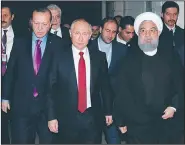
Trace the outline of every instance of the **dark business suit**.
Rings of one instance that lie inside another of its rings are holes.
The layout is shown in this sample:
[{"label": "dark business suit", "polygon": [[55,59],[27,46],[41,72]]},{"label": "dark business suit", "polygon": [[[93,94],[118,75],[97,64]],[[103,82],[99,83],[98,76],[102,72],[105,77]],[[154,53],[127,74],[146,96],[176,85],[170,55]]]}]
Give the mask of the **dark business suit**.
[{"label": "dark business suit", "polygon": [[[162,49],[163,48],[164,48],[166,52],[167,50],[168,52],[169,48],[173,48],[178,54],[178,57],[182,63],[183,66],[184,64],[184,29],[183,29],[177,25],[175,25],[175,32],[173,33],[172,34],[164,23],[163,24],[163,30],[160,36],[159,45],[160,45]],[[181,129],[184,133],[184,110],[177,111],[182,115],[177,116],[180,118],[177,120],[177,124],[179,124],[179,128],[181,125]],[[174,140],[178,140],[179,142],[181,135],[182,137],[182,133],[180,132],[174,132]]]},{"label": "dark business suit", "polygon": [[[117,74],[119,70],[122,65],[122,58],[123,60],[125,56],[127,51],[127,46],[118,42],[114,40],[113,42],[112,40],[112,52],[110,65],[108,71],[110,79],[111,86],[114,92],[118,91],[117,90],[117,86],[120,85],[115,82],[115,81],[118,75]],[[105,125],[105,135],[107,143],[114,143],[116,144],[121,143],[120,136],[119,137],[119,132],[116,127],[114,123],[109,127],[106,127]],[[91,44],[92,49],[95,48],[93,49],[99,50],[98,47],[98,39],[95,39],[97,40],[91,41],[90,46]],[[112,98],[112,105],[113,103],[114,98]],[[115,97],[116,97],[114,93],[113,97]]]},{"label": "dark business suit", "polygon": [[[48,114],[50,120],[57,119],[59,123],[58,143],[69,143],[73,144],[78,143],[101,143],[101,139],[102,135],[101,134],[103,126],[103,122],[105,119],[105,115],[111,115],[111,105],[110,101],[112,93],[109,83],[108,73],[108,69],[105,54],[103,53],[92,50],[89,49],[90,63],[90,87],[91,107],[87,109],[83,114],[79,113],[78,108],[78,89],[72,49],[71,47],[65,49],[65,51],[60,50],[56,52],[55,59],[52,70],[53,71],[51,75],[51,81],[50,100]],[[104,103],[102,107],[102,99]],[[100,91],[103,96],[100,96]]]},{"label": "dark business suit", "polygon": [[69,29],[61,25],[60,28],[61,28],[62,38],[66,45],[71,45],[71,40],[69,32]]},{"label": "dark business suit", "polygon": [[[4,144],[8,144],[10,143],[9,130],[9,122],[10,112],[8,109],[8,113],[6,113],[2,111],[1,112],[1,143]],[[14,28],[12,24],[12,27],[14,35],[14,39],[21,36],[19,34],[18,32],[16,28],[15,30],[15,26]],[[2,82],[1,88],[3,91],[4,81],[4,76],[1,76],[1,84]],[[10,52],[10,56],[11,58],[11,54]],[[8,68],[8,65],[7,66]]]},{"label": "dark business suit", "polygon": [[[48,87],[48,78],[51,64],[53,56],[53,52],[57,47],[62,49],[62,40],[59,38],[51,34],[49,34],[47,39],[46,46],[42,59],[40,68],[36,77],[33,66],[32,51],[32,39],[31,35],[27,38],[22,38],[14,40],[14,47],[13,47],[10,59],[8,63],[8,67],[7,71],[5,75],[4,82],[3,93],[2,98],[10,101],[11,109],[11,121],[12,139],[12,143],[34,143],[35,139],[35,132],[37,132],[39,136],[40,143],[51,143],[52,136],[48,129],[46,112],[47,106],[47,96],[46,92]],[[39,95],[35,99],[33,96],[33,89],[36,87]]]}]

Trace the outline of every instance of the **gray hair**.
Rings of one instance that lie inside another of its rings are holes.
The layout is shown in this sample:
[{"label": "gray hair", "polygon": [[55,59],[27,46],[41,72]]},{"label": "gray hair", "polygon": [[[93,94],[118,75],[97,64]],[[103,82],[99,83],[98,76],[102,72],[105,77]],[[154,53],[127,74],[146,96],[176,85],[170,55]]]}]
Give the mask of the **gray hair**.
[{"label": "gray hair", "polygon": [[81,18],[79,19],[77,19],[72,22],[70,30],[72,30],[73,29],[75,24],[78,22],[84,22],[88,24],[89,26],[89,30],[91,34],[92,32],[92,28],[91,24],[86,21],[85,19]]},{"label": "gray hair", "polygon": [[50,10],[59,10],[60,16],[62,15],[62,11],[60,7],[55,4],[51,4],[46,7]]}]

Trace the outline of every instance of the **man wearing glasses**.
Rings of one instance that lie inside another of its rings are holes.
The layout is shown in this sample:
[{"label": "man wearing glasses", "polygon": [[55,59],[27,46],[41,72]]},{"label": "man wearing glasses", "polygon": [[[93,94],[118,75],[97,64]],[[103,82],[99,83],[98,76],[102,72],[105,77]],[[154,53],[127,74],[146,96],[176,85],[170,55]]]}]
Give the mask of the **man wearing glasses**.
[{"label": "man wearing glasses", "polygon": [[161,33],[163,28],[163,24],[159,16],[151,12],[146,12],[137,16],[134,23],[134,27],[135,31],[138,36],[138,44],[133,49],[129,49],[131,52],[127,56],[123,63],[118,82],[119,86],[117,89],[117,93],[118,95],[115,102],[115,121],[121,129],[125,126],[127,126],[127,143],[136,144],[155,144],[159,143],[163,144],[172,143],[178,143],[171,140],[174,131],[172,128],[171,124],[173,121],[175,123],[172,125],[177,126],[179,122],[175,122],[176,115],[178,111],[182,109],[183,105],[184,88],[183,87],[183,70],[179,61],[178,62],[177,54],[173,52],[175,50],[168,48],[170,50],[166,51],[158,45],[159,37]]}]

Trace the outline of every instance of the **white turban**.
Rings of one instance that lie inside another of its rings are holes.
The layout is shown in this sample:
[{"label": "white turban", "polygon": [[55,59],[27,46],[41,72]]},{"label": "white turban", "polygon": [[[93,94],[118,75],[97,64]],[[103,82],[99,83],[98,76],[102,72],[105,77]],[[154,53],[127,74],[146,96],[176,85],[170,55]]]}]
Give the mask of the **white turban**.
[{"label": "white turban", "polygon": [[157,14],[150,12],[145,12],[141,14],[136,17],[134,24],[134,28],[137,35],[138,35],[139,29],[140,26],[142,22],[146,20],[150,20],[154,22],[156,25],[158,29],[159,32],[160,30],[160,35],[163,29],[163,23],[161,19]]}]

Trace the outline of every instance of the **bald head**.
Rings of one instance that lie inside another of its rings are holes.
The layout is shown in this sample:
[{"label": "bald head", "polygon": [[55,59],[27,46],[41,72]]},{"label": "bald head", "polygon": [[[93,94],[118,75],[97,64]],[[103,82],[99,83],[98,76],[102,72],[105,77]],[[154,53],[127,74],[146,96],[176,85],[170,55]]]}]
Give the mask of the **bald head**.
[{"label": "bald head", "polygon": [[71,26],[70,33],[71,38],[72,42],[72,43],[77,49],[82,50],[86,47],[88,43],[90,38],[91,38],[92,31],[91,26],[88,22],[83,19],[78,19],[74,21]]}]

